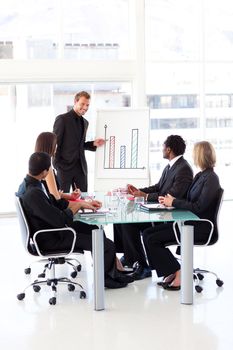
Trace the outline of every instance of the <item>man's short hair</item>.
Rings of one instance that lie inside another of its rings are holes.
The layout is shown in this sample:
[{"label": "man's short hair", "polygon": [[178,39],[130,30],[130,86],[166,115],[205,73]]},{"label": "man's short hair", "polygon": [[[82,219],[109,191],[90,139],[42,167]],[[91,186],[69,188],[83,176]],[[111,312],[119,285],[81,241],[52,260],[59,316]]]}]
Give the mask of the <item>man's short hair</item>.
[{"label": "man's short hair", "polygon": [[77,102],[81,97],[85,97],[86,99],[90,99],[91,97],[89,93],[85,91],[80,91],[82,92],[77,93],[74,98],[74,101]]},{"label": "man's short hair", "polygon": [[181,136],[177,135],[172,135],[168,136],[164,143],[165,146],[170,148],[172,151],[176,156],[183,155],[185,151],[186,147],[186,146],[185,142]]},{"label": "man's short hair", "polygon": [[34,176],[36,176],[43,172],[45,170],[49,170],[49,169],[51,165],[51,156],[48,154],[44,152],[36,152],[32,154],[29,159],[29,173]]}]

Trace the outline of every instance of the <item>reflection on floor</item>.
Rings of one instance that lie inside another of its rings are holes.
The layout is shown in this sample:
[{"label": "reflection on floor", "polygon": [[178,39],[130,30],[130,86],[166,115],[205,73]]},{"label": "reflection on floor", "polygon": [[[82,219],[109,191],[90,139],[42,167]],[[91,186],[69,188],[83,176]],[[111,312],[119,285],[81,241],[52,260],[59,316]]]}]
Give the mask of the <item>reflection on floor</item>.
[{"label": "reflection on floor", "polygon": [[[66,287],[59,287],[57,306],[49,306],[48,301],[50,294],[46,286],[39,294],[28,290],[25,300],[20,302],[16,298],[16,294],[21,292],[31,278],[24,275],[23,270],[32,259],[23,251],[16,219],[0,219],[0,226],[1,254],[0,343],[1,349],[35,350],[44,349],[93,349],[98,350],[131,348],[135,350],[142,349],[169,349],[190,350],[194,349],[227,350],[233,349],[233,336],[232,332],[233,318],[233,304],[232,300],[233,280],[231,268],[232,264],[232,248],[233,242],[230,218],[232,211],[232,202],[225,202],[221,214],[220,221],[221,237],[219,243],[207,249],[199,248],[195,249],[195,262],[200,266],[210,267],[219,273],[225,284],[221,289],[217,287],[212,277],[206,278],[203,282],[204,289],[202,294],[194,293],[194,306],[179,305],[180,297],[179,292],[168,292],[155,285],[157,278],[153,271],[153,277],[133,283],[126,288],[119,290],[106,290],[106,311],[93,312],[92,277],[91,254],[87,253],[80,257],[83,264],[83,269],[80,274],[80,278],[87,291],[87,299],[80,300],[78,292],[68,292]],[[33,269],[33,277],[41,269],[36,265]],[[61,266],[61,273],[67,271],[65,267]]]}]

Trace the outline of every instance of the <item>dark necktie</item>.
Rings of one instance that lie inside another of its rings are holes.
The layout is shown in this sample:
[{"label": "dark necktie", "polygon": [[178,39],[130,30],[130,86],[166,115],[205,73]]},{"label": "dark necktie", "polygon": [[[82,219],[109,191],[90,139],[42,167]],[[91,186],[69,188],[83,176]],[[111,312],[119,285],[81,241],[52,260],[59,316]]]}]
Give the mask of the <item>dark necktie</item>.
[{"label": "dark necktie", "polygon": [[164,179],[165,178],[166,179],[169,171],[170,169],[170,165],[168,164],[165,169]]},{"label": "dark necktie", "polygon": [[165,168],[163,173],[162,182],[163,183],[164,183],[167,177],[170,167],[169,163]]}]

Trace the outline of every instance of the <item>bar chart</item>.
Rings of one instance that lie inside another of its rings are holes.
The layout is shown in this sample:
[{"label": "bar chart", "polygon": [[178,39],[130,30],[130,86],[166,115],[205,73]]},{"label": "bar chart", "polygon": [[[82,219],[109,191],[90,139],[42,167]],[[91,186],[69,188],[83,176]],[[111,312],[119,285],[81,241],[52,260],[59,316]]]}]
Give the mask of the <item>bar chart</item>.
[{"label": "bar chart", "polygon": [[149,182],[149,110],[146,108],[133,109],[129,108],[109,109],[97,110],[96,127],[96,137],[100,137],[106,141],[102,146],[97,148],[95,155],[94,190],[106,190],[115,187],[123,187],[127,183],[137,183],[138,186],[145,187]]},{"label": "bar chart", "polygon": [[104,137],[105,141],[104,150],[103,169],[145,169],[145,166],[142,165],[140,166],[138,161],[139,143],[140,132],[138,128],[133,128],[129,130],[129,134],[127,136],[130,140],[130,147],[124,144],[118,144],[117,136],[113,135],[108,135],[108,126],[106,123],[104,126]]}]

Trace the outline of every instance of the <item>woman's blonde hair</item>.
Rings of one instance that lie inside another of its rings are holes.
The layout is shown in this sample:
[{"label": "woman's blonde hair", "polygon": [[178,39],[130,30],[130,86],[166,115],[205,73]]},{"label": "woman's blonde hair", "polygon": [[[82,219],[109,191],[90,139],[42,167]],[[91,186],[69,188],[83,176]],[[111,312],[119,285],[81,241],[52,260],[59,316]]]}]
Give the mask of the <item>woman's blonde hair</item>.
[{"label": "woman's blonde hair", "polygon": [[193,152],[194,164],[202,169],[202,170],[212,168],[215,166],[216,160],[216,154],[213,145],[207,141],[200,141],[202,142],[197,142],[194,146]]}]

